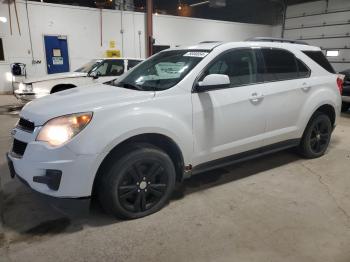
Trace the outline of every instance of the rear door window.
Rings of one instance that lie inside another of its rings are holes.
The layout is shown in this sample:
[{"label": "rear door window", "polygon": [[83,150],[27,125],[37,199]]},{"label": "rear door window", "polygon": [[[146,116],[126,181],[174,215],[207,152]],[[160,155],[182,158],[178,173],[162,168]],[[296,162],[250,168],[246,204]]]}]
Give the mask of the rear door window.
[{"label": "rear door window", "polygon": [[326,70],[331,73],[335,73],[335,71],[332,66],[322,52],[323,51],[303,51],[303,53],[307,55],[309,57]]},{"label": "rear door window", "polygon": [[296,60],[294,54],[284,50],[278,49],[261,49],[261,51],[264,61],[265,66],[264,81],[276,81],[292,79],[298,78],[298,70]]},{"label": "rear door window", "polygon": [[311,72],[309,68],[299,59],[295,59],[297,60],[297,63],[299,75],[300,78],[305,78],[309,77]]}]

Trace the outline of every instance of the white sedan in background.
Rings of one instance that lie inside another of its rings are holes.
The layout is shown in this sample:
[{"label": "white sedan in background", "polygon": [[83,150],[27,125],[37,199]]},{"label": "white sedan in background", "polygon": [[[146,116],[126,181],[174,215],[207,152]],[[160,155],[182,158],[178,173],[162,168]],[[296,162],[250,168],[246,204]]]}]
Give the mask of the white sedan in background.
[{"label": "white sedan in background", "polygon": [[68,89],[83,85],[108,82],[117,78],[121,75],[141,62],[143,59],[119,58],[105,58],[101,59],[95,59],[86,64],[73,72],[55,74],[34,78],[29,78],[18,84],[18,87],[15,91],[16,98],[23,102],[27,102],[37,98]]}]

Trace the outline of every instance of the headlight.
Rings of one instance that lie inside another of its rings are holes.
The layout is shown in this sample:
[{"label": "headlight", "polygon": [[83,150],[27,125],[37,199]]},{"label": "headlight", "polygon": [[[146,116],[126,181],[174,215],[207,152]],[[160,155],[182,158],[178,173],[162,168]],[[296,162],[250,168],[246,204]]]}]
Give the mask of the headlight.
[{"label": "headlight", "polygon": [[19,90],[23,92],[31,92],[33,91],[33,87],[32,84],[28,84],[20,83],[19,86]]},{"label": "headlight", "polygon": [[52,146],[59,146],[63,144],[71,139],[86,127],[92,118],[93,112],[88,112],[86,113],[80,113],[62,116],[60,117],[54,118],[45,123],[40,131],[36,139],[38,141],[43,141],[47,142]]}]

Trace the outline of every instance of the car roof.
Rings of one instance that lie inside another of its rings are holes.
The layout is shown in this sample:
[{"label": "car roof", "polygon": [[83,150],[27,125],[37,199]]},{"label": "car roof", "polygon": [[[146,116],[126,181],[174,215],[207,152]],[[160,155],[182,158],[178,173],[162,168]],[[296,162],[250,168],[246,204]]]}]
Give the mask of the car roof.
[{"label": "car roof", "polygon": [[264,47],[281,48],[290,50],[294,50],[296,49],[304,51],[317,51],[321,50],[319,47],[302,44],[278,42],[262,41],[251,41],[231,42],[209,41],[205,41],[195,45],[187,46],[181,46],[174,48],[165,50],[205,50],[209,51],[219,47],[224,49],[226,48],[249,47]]},{"label": "car roof", "polygon": [[141,58],[134,58],[126,57],[122,57],[116,58],[118,57],[105,58],[106,57],[102,58],[97,58],[95,59],[106,60],[135,60],[142,61],[145,59]]}]

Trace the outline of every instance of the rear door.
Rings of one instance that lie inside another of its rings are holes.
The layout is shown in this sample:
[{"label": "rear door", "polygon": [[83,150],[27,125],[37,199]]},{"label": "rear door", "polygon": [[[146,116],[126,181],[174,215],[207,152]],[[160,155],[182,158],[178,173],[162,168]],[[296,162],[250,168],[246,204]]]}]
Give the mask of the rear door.
[{"label": "rear door", "polygon": [[44,38],[45,48],[47,67],[47,73],[50,74],[68,72],[70,71],[68,48],[67,37],[65,36],[51,36],[45,35]]},{"label": "rear door", "polygon": [[300,60],[296,58],[294,54],[284,49],[270,48],[261,48],[260,53],[262,57],[263,65],[265,67],[263,92],[264,94],[264,103],[262,109],[264,111],[266,119],[266,129],[264,145],[269,145],[288,140],[292,143],[294,138],[299,138],[301,130],[298,124],[302,111],[304,105],[312,91],[312,83],[310,80],[310,71],[306,65]]}]

